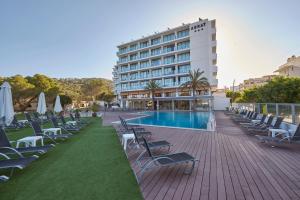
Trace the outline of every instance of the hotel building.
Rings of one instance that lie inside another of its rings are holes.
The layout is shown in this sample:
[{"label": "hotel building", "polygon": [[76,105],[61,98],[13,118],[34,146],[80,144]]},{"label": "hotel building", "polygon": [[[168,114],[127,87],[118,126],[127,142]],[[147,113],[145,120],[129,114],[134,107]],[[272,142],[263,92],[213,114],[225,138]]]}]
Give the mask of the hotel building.
[{"label": "hotel building", "polygon": [[[190,70],[199,69],[204,72],[204,76],[208,79],[213,91],[217,88],[218,82],[216,76],[217,76],[216,29],[216,20],[206,20],[198,19],[200,20],[189,24],[182,24],[181,26],[161,32],[126,43],[119,45],[117,54],[118,60],[113,70],[113,77],[117,99],[121,106],[129,108],[143,109],[149,104],[148,102],[152,100],[149,91],[144,90],[149,80],[155,80],[162,88],[155,93],[155,102],[157,109],[175,109],[190,110],[193,99],[190,92],[184,91],[179,87],[185,82],[189,80],[188,74]],[[197,94],[198,104],[206,106],[212,98],[210,91]]]}]

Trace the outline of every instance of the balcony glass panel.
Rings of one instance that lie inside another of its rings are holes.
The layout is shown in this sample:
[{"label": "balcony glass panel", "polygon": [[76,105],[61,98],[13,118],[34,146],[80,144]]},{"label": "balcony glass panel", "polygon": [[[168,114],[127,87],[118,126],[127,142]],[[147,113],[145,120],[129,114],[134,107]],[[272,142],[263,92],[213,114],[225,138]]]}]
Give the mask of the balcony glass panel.
[{"label": "balcony glass panel", "polygon": [[160,38],[161,40],[160,36],[159,38],[152,39],[151,41],[151,45],[155,45],[160,43]]},{"label": "balcony glass panel", "polygon": [[134,80],[138,78],[138,73],[132,73],[134,74],[130,74],[130,79],[133,80]]},{"label": "balcony glass panel", "polygon": [[164,70],[164,74],[167,75],[174,74],[174,68],[172,67],[168,67],[170,68],[165,68]]},{"label": "balcony glass panel", "polygon": [[130,45],[130,49],[129,47],[130,51],[138,50],[136,49],[138,49],[138,45],[136,44],[132,45]]},{"label": "balcony glass panel", "polygon": [[140,48],[144,48],[148,46],[149,46],[149,45],[148,41],[143,41],[145,42],[140,43]]},{"label": "balcony glass panel", "polygon": [[161,74],[162,70],[158,69],[160,70],[153,70],[152,73],[152,77],[156,77],[161,76],[162,72]]},{"label": "balcony glass panel", "polygon": [[127,47],[123,47],[125,48],[121,48],[119,51],[120,54],[128,52],[127,51]]},{"label": "balcony glass panel", "polygon": [[159,59],[155,59],[157,60],[152,60],[151,62],[151,66],[157,66],[161,64],[161,60]]},{"label": "balcony glass panel", "polygon": [[165,46],[163,49],[163,53],[173,52],[175,50],[175,46],[173,45],[169,46]]},{"label": "balcony glass panel", "polygon": [[181,42],[177,44],[177,49],[180,50],[189,48],[190,45],[188,44],[190,44],[189,41],[184,41],[186,42]]},{"label": "balcony glass panel", "polygon": [[191,67],[189,66],[191,65],[181,65],[183,66],[179,66],[178,69],[178,73],[188,73],[189,72]]},{"label": "balcony glass panel", "polygon": [[175,62],[175,56],[168,56],[170,57],[165,57],[164,60],[164,64],[171,64]]},{"label": "balcony glass panel", "polygon": [[133,54],[135,55],[130,55],[130,61],[135,60],[138,58],[137,54]]},{"label": "balcony glass panel", "polygon": [[138,64],[131,64],[130,66],[130,70],[134,70],[138,69]]},{"label": "balcony glass panel", "polygon": [[300,106],[295,106],[295,123],[298,124],[300,123]]},{"label": "balcony glass panel", "polygon": [[141,79],[148,78],[149,78],[149,72],[142,72],[141,71],[140,76]]},{"label": "balcony glass panel", "polygon": [[140,58],[145,58],[149,56],[149,52],[148,51],[144,51],[140,53]]},{"label": "balcony glass panel", "polygon": [[150,65],[149,61],[145,61],[140,63],[140,68],[145,68],[150,66]]},{"label": "balcony glass panel", "polygon": [[159,55],[161,50],[160,48],[155,48],[157,49],[153,49],[152,48],[151,53],[152,56]]},{"label": "balcony glass panel", "polygon": [[189,35],[189,29],[185,29],[187,30],[180,31],[177,33],[177,37],[180,38],[185,37]]},{"label": "balcony glass panel", "polygon": [[119,63],[127,62],[128,58],[126,57],[121,57],[119,61],[121,62]]},{"label": "balcony glass panel", "polygon": [[167,42],[175,39],[175,33],[171,33],[173,34],[164,35],[163,38],[163,42]]},{"label": "balcony glass panel", "polygon": [[[278,114],[283,117],[284,117],[284,121],[291,123],[292,123],[292,116],[291,109],[291,105],[278,105]],[[269,113],[269,110],[268,111]]]},{"label": "balcony glass panel", "polygon": [[177,61],[180,62],[185,61],[189,61],[190,59],[190,54],[189,53],[185,53],[183,54],[179,54],[177,58]]}]

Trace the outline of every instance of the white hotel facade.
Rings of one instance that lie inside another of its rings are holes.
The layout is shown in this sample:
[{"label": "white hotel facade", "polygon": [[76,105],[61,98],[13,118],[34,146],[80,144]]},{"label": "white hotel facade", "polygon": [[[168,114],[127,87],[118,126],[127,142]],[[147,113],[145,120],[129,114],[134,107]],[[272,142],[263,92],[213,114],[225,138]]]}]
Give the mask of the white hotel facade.
[{"label": "white hotel facade", "polygon": [[[217,78],[217,56],[216,49],[217,45],[216,38],[216,24],[215,20],[199,19],[199,21],[174,28],[129,42],[119,45],[117,54],[118,60],[113,70],[113,77],[117,99],[121,106],[129,108],[143,109],[147,106],[148,102],[152,100],[149,92],[144,89],[150,79],[154,80],[163,88],[155,93],[155,103],[158,109],[170,109],[187,110],[191,109],[193,98],[190,93],[181,89],[180,85],[189,80],[188,71],[200,68],[199,69],[204,71],[204,75],[208,80],[213,90],[217,88],[218,81]],[[208,91],[197,95],[198,103],[200,105],[206,106],[212,97]]]}]

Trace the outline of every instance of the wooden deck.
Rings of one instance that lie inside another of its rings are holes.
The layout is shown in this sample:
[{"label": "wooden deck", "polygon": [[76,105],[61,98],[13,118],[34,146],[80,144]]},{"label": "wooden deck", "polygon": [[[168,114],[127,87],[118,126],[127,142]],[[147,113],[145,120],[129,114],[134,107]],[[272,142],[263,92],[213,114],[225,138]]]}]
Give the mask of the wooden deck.
[{"label": "wooden deck", "polygon": [[[186,166],[180,165],[173,167],[163,168],[146,172],[140,187],[145,199],[185,199],[213,199],[211,200],[224,199],[232,200],[239,199],[300,199],[300,145],[286,145],[285,147],[273,148],[267,145],[261,144],[252,136],[247,135],[226,116],[221,112],[216,113],[217,127],[217,133],[212,133],[178,129],[147,127],[147,129],[153,132],[152,140],[164,139],[173,144],[170,152],[177,152],[184,151],[189,153],[199,159],[192,174],[184,176],[183,172]],[[138,174],[140,170],[134,161],[138,154],[135,150],[128,150],[128,156],[134,171]]]}]

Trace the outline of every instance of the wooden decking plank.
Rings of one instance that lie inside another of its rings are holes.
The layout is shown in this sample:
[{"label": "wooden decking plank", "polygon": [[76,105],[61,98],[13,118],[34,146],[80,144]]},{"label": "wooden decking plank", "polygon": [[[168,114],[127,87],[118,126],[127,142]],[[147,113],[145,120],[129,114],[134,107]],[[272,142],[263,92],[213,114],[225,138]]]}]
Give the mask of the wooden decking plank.
[{"label": "wooden decking plank", "polygon": [[[170,199],[218,199],[222,200],[249,199],[267,200],[280,199],[300,199],[300,145],[285,145],[284,147],[272,148],[268,145],[261,144],[252,136],[247,135],[244,131],[227,116],[220,112],[216,112],[217,129],[217,133],[209,133],[191,130],[151,127],[145,128],[153,132],[153,140],[161,139],[165,139],[174,145],[171,152],[179,152],[184,150],[201,160],[196,165],[192,174],[188,176],[183,174],[185,167],[180,165],[173,167],[156,170],[145,173],[144,181],[140,184],[141,190],[145,199],[167,200]],[[139,150],[129,149],[127,153],[128,158],[134,171],[139,174],[141,169],[134,161],[139,154]],[[106,113],[104,117],[104,122],[108,123],[113,120],[117,122],[118,114],[127,118],[131,118],[137,115],[122,113]]]},{"label": "wooden decking plank", "polygon": [[[156,174],[150,173],[148,174],[148,178],[151,179],[151,182],[146,185],[148,186],[144,188],[143,191],[145,195],[145,198],[154,199],[157,194],[157,193],[162,185],[166,182],[165,181],[169,174],[170,173],[175,169],[174,167],[169,169],[169,167],[168,167],[164,169],[163,173]],[[185,137],[182,143],[178,143],[175,147],[176,147],[179,149],[184,149],[186,148],[188,143],[189,143],[190,138],[188,137],[189,136]],[[174,149],[173,151],[175,151]]]},{"label": "wooden decking plank", "polygon": [[[271,184],[275,187],[279,194],[283,199],[293,199],[297,197],[297,195],[292,191],[290,187],[287,186],[288,182],[287,184],[288,179],[286,176],[284,177],[281,176],[284,174],[279,171],[278,173],[278,166],[276,170],[276,167],[273,161],[268,157],[264,156],[263,158],[260,156],[257,157],[257,158],[259,162],[258,162],[263,170],[268,176],[267,176],[270,180],[271,178]],[[258,151],[258,149],[254,148],[252,148],[252,151]]]},{"label": "wooden decking plank", "polygon": [[193,200],[197,200],[200,198],[201,190],[204,174],[204,169],[206,157],[208,149],[207,147],[208,147],[209,136],[206,136],[204,140],[205,144],[204,142],[203,148],[200,155],[198,166],[196,171],[195,180],[193,187],[192,193],[190,199]]},{"label": "wooden decking plank", "polygon": [[[178,200],[183,199],[183,195],[187,185],[188,180],[193,176],[195,175],[195,172],[194,169],[191,175],[188,175],[182,176],[181,181],[177,188],[176,192],[174,194],[173,198],[174,200]],[[195,139],[195,142],[193,150],[192,148],[190,153],[195,156],[197,155],[198,147],[199,147],[201,143],[201,140],[202,136],[206,133],[199,133],[201,134],[200,138],[197,134],[199,140]],[[198,164],[200,164],[196,162],[195,164],[196,168]],[[197,159],[199,159],[199,157],[194,157]]]},{"label": "wooden decking plank", "polygon": [[193,190],[195,185],[196,177],[197,179],[197,174],[199,167],[200,163],[201,155],[203,151],[206,140],[209,136],[208,137],[209,132],[208,134],[201,134],[201,137],[199,137],[201,140],[199,146],[197,146],[197,151],[195,155],[196,158],[200,160],[197,162],[196,163],[194,171],[193,170],[194,175],[192,176],[190,176],[183,194],[182,199],[190,199],[192,195]]}]

